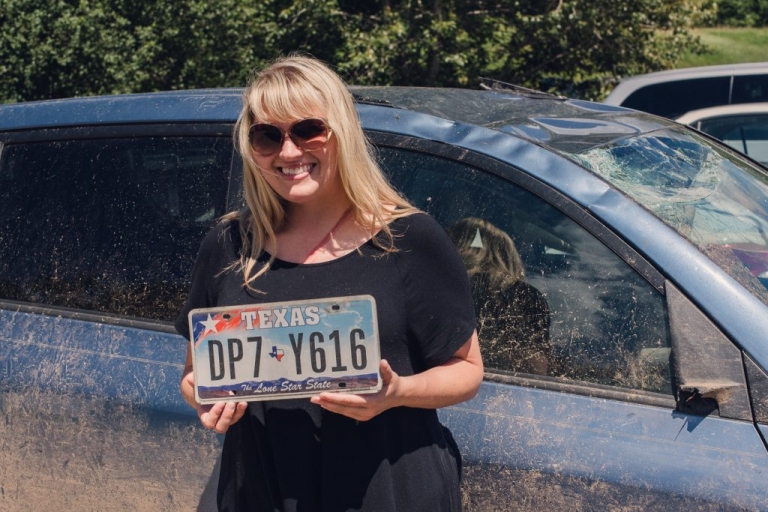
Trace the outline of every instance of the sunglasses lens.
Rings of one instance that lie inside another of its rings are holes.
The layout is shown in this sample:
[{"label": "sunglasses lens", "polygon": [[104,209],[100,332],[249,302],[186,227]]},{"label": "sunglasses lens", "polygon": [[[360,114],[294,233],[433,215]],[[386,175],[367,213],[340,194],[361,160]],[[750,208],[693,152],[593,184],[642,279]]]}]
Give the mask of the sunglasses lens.
[{"label": "sunglasses lens", "polygon": [[[330,135],[330,130],[322,120],[316,119],[307,119],[295,123],[290,130],[290,137],[294,144],[303,150],[310,151],[322,149],[328,142]],[[283,143],[283,134],[278,127],[268,124],[255,124],[250,129],[249,133],[251,146],[254,152],[260,155],[269,156],[279,151]]]},{"label": "sunglasses lens", "polygon": [[252,126],[249,133],[251,146],[254,151],[258,154],[267,155],[277,152],[281,148],[283,136],[281,132],[277,127],[266,124],[257,124]]},{"label": "sunglasses lens", "polygon": [[324,122],[318,119],[306,119],[295,124],[292,128],[290,134],[295,143],[303,149],[311,151],[323,148],[327,143],[329,139],[329,132],[327,127]]}]

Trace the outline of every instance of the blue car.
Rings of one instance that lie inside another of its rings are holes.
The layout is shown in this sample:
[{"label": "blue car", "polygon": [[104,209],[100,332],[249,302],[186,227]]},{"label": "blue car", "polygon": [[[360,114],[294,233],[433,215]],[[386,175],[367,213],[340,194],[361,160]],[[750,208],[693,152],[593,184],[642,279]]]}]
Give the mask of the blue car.
[{"label": "blue car", "polygon": [[[465,510],[768,510],[768,174],[732,149],[672,121],[619,107],[554,97],[487,82],[483,90],[353,87],[362,123],[389,178],[415,205],[436,217],[459,247],[472,283],[486,373],[480,393],[472,401],[439,411],[463,455],[462,491]],[[232,129],[241,104],[241,91],[222,89],[73,99],[0,105],[0,510],[208,510],[216,485],[216,462],[221,439],[199,425],[196,415],[182,400],[178,388],[187,343],[171,326],[185,299],[198,244],[222,214],[241,207],[242,164],[232,145]]]}]

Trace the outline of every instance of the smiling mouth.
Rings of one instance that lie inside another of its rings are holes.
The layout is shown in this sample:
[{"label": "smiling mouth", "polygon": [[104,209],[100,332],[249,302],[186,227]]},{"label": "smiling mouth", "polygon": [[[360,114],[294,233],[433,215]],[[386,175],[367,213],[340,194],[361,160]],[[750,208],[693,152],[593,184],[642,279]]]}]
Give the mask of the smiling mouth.
[{"label": "smiling mouth", "polygon": [[314,164],[304,164],[299,166],[293,167],[278,167],[278,168],[282,174],[288,175],[292,176],[310,172],[314,166]]}]

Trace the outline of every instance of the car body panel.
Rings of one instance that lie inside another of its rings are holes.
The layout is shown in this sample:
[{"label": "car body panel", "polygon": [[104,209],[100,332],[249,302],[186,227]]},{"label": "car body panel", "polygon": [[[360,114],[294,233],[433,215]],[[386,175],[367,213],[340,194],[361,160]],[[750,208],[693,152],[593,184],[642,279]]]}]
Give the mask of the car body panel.
[{"label": "car body panel", "polygon": [[[650,490],[685,496],[704,502],[717,499],[745,509],[760,509],[768,498],[765,477],[768,466],[765,449],[750,423],[716,418],[700,418],[668,409],[558,393],[550,391],[486,383],[475,400],[441,411],[447,424],[465,426],[454,434],[468,464],[533,470],[542,474],[560,474],[575,477],[586,488],[593,485],[594,493],[581,493],[576,502],[586,509],[599,508],[605,492],[624,494],[634,506],[651,497]],[[727,481],[719,477],[723,474],[729,474]],[[509,498],[515,494],[510,488]]]},{"label": "car body panel", "polygon": [[[186,414],[190,411],[178,392],[163,385],[168,380],[180,380],[183,363],[178,355],[185,350],[185,340],[176,334],[39,314],[3,309],[0,313],[0,323],[9,327],[2,332],[3,350],[3,381],[13,386],[33,385],[42,390],[91,395],[105,394],[123,399],[136,405],[174,414]],[[54,380],[46,373],[54,369],[43,365],[40,361],[54,361],[64,375]],[[123,375],[131,375],[134,382],[125,382]]]},{"label": "car body panel", "polygon": [[77,126],[89,126],[115,124],[143,124],[157,122],[230,122],[238,116],[241,107],[242,89],[218,89],[209,91],[172,91],[155,94],[131,94],[41,101],[37,102],[1,105],[0,114],[0,130],[7,131],[26,129]]},{"label": "car body panel", "polygon": [[0,500],[1,507],[22,503],[36,510],[58,510],[65,506],[80,510],[134,510],[189,509],[195,507],[214,466],[220,443],[212,432],[200,428],[194,412],[182,400],[177,388],[182,369],[185,340],[176,334],[69,318],[57,315],[0,309],[0,381],[2,388],[0,403],[5,419],[1,425],[0,476],[5,495]]},{"label": "car body panel", "polygon": [[749,104],[740,104],[719,106],[691,111],[677,118],[676,121],[682,124],[691,125],[695,122],[713,117],[718,117],[732,115],[760,113],[768,113],[768,103],[751,103]]}]

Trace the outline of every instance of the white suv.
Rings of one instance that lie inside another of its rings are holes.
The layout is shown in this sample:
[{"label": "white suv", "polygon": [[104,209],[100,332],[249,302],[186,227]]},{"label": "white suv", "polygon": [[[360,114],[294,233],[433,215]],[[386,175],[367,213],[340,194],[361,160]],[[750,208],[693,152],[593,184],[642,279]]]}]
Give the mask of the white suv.
[{"label": "white suv", "polygon": [[760,102],[768,102],[768,62],[686,68],[659,72],[630,77],[622,81],[605,100],[607,104],[627,107],[674,119],[689,111],[720,105]]}]

